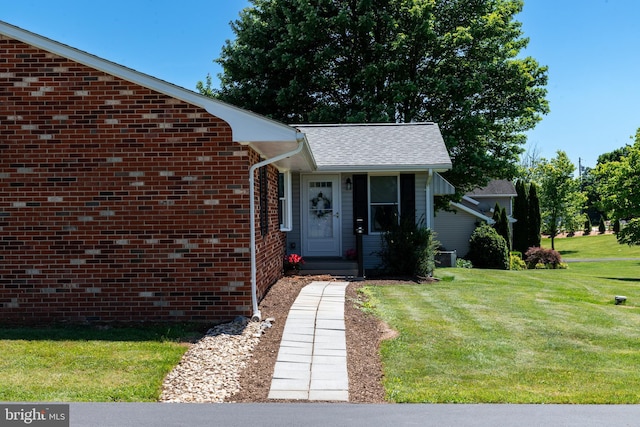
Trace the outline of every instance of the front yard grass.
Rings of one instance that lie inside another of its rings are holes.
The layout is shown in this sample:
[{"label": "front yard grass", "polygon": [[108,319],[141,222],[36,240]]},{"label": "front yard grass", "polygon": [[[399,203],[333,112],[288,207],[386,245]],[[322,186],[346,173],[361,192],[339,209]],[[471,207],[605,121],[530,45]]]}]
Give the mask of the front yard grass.
[{"label": "front yard grass", "polygon": [[[634,246],[622,245],[618,243],[615,235],[611,234],[594,234],[593,235],[565,238],[556,238],[554,242],[555,249],[562,255],[563,259],[591,259],[614,258],[640,258],[640,246]],[[551,242],[549,238],[543,238],[541,244],[544,248],[551,248]]]},{"label": "front yard grass", "polygon": [[[435,274],[444,280],[430,284],[365,287],[363,291],[370,299],[367,306],[400,333],[397,338],[383,343],[381,349],[385,375],[384,383],[389,400],[397,402],[466,403],[593,403],[640,404],[640,294],[639,261],[611,261],[591,263],[572,263],[567,270],[504,271],[472,269],[438,269]],[[614,295],[626,295],[628,299],[625,305],[614,305]]]},{"label": "front yard grass", "polygon": [[160,395],[163,378],[179,361],[187,347],[179,341],[199,333],[192,328],[182,326],[160,327],[99,329],[88,327],[13,328],[0,327],[0,401],[97,401],[101,402],[116,401],[156,401]]}]

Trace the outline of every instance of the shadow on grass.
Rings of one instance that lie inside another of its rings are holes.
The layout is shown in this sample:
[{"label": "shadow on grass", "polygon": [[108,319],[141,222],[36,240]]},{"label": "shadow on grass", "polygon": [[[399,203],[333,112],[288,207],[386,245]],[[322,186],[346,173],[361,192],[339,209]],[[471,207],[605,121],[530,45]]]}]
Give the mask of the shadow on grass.
[{"label": "shadow on grass", "polygon": [[17,340],[40,341],[44,340],[57,341],[133,341],[137,342],[148,341],[164,342],[168,341],[175,342],[194,342],[205,334],[211,325],[193,324],[173,324],[169,325],[119,326],[101,326],[57,325],[49,327],[25,327],[0,326],[0,340]]},{"label": "shadow on grass", "polygon": [[614,280],[630,282],[640,282],[640,278],[629,278],[611,277],[600,277],[601,279],[610,280]]},{"label": "shadow on grass", "polygon": [[560,250],[562,251],[558,251],[562,256],[567,255],[574,254],[578,252],[579,251],[571,250]]}]

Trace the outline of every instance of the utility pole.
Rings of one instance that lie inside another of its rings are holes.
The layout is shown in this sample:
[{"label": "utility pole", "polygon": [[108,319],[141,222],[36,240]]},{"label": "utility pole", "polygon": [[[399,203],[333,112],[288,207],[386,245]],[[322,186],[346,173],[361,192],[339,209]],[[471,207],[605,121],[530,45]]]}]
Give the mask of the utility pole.
[{"label": "utility pole", "polygon": [[582,173],[583,171],[581,163],[581,159],[579,156],[579,178],[582,183]]}]

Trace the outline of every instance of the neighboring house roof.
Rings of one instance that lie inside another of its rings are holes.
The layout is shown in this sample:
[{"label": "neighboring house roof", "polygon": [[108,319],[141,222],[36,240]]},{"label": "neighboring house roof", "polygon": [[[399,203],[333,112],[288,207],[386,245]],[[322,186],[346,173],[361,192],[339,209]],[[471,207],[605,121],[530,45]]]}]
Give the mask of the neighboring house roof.
[{"label": "neighboring house roof", "polygon": [[437,124],[431,123],[385,123],[381,124],[352,124],[292,125],[306,134],[319,171],[422,171],[429,169],[444,171],[451,168],[451,160]]},{"label": "neighboring house roof", "polygon": [[476,188],[465,195],[473,198],[490,197],[494,197],[498,196],[505,197],[516,197],[517,195],[515,188],[512,182],[508,180],[492,180],[486,186],[481,188]]},{"label": "neighboring house roof", "polygon": [[[298,145],[298,141],[304,141],[304,135],[300,134],[295,128],[254,113],[208,97],[107,60],[9,24],[0,20],[0,34],[38,48],[55,54],[166,95],[200,107],[229,124],[232,130],[232,137],[235,142],[249,145],[266,158],[271,158],[283,153],[294,150]],[[300,155],[293,159],[282,161],[282,165],[292,169],[301,170],[314,170],[314,160],[309,150],[306,146]]]},{"label": "neighboring house roof", "polygon": [[[450,202],[451,206],[455,209],[460,209],[485,221],[491,225],[495,222],[492,218],[486,215],[486,212],[493,212],[493,206],[486,206],[486,203],[479,203],[476,199],[500,197],[498,198],[516,197],[517,195],[515,188],[511,181],[505,180],[492,180],[484,187],[475,189],[464,196],[460,202]],[[509,222],[515,222],[515,220],[509,215]]]}]

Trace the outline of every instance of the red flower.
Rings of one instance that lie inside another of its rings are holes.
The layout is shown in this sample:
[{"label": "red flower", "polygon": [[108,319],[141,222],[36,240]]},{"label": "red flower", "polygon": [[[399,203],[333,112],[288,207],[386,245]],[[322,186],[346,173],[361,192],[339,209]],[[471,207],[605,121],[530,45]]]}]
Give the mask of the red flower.
[{"label": "red flower", "polygon": [[296,266],[300,264],[304,264],[304,260],[303,259],[300,255],[296,254],[291,254],[287,256],[285,256],[285,262],[293,266]]}]

